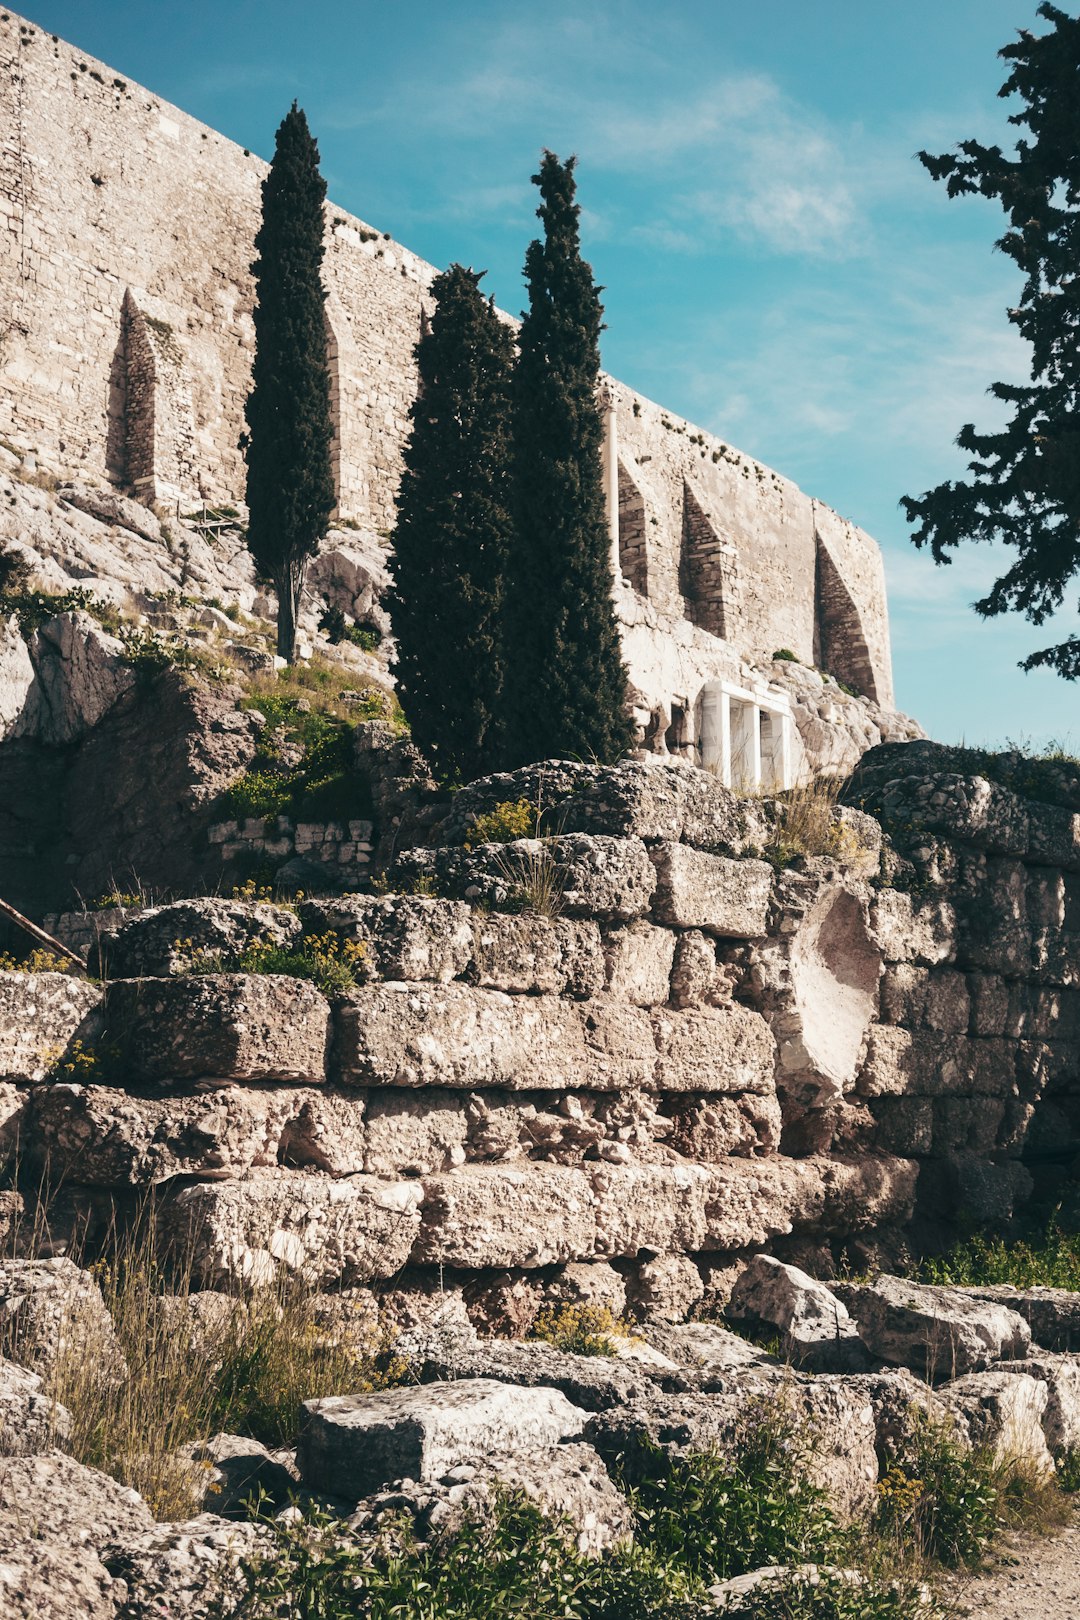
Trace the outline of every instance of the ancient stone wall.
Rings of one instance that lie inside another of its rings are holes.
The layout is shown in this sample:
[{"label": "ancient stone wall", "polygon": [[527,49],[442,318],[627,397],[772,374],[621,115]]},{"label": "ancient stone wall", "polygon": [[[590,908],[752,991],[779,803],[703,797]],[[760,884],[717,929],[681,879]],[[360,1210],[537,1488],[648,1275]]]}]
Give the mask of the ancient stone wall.
[{"label": "ancient stone wall", "polygon": [[[265,163],[68,44],[9,13],[0,18],[0,117],[0,282],[6,307],[0,337],[0,432],[59,470],[117,483],[169,506],[237,502],[245,486],[240,440],[253,348],[251,260]],[[633,598],[619,608],[625,622],[652,616],[667,639],[699,626],[708,674],[720,674],[733,653],[759,665],[784,646],[808,664],[826,655],[837,674],[888,708],[892,697],[884,587],[876,545],[773,472],[624,387],[616,384],[620,551]],[[339,511],[373,530],[391,530],[415,370],[412,353],[434,269],[384,234],[328,204],[325,266]],[[631,670],[646,709],[671,702],[674,688],[655,685],[657,653],[640,634],[626,641]]]}]

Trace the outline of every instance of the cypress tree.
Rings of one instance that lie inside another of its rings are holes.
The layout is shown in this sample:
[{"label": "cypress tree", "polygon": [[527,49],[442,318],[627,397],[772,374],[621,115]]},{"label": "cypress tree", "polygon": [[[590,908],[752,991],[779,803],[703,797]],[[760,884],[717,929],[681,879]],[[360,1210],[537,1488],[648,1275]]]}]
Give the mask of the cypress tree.
[{"label": "cypress tree", "polygon": [[513,334],[478,288],[483,273],[454,264],[431,284],[437,307],[416,348],[420,389],[411,410],[412,428],[405,448],[391,571],[393,586],[388,605],[397,642],[395,673],[399,697],[417,743],[442,781],[465,781],[495,768],[495,734],[502,693],[502,659],[498,635],[510,525],[510,390],[513,360]]},{"label": "cypress tree", "polygon": [[514,544],[508,564],[506,614],[506,734],[502,757],[508,767],[548,757],[583,757],[611,763],[632,744],[633,731],[627,712],[627,684],[612,600],[613,584],[601,464],[602,426],[597,400],[602,309],[590,266],[581,258],[573,158],[564,163],[546,151],[534,183],[540,188],[544,241],[532,241],[524,261],[529,306],[523,317],[514,382]]},{"label": "cypress tree", "polygon": [[258,257],[251,268],[257,285],[254,318],[256,342],[252,387],[245,410],[249,431],[247,458],[248,545],[260,571],[273,581],[278,603],[277,643],[279,656],[294,661],[296,624],[308,561],[316,553],[336,501],[331,460],[332,427],[322,278],[324,181],[318,167],[318,147],[296,102],[277,131],[274,157],[262,187],[262,223],[255,240]]}]

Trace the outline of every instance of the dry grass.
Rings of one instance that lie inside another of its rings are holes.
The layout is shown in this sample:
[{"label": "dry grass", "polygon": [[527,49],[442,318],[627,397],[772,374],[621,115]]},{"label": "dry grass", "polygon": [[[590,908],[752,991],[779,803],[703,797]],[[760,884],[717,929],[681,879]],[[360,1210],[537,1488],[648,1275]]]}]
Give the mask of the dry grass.
[{"label": "dry grass", "polygon": [[516,842],[496,851],[492,857],[492,866],[509,887],[511,900],[523,910],[554,919],[563,909],[565,880],[556,863],[540,840],[530,839]]},{"label": "dry grass", "polygon": [[843,778],[818,777],[776,796],[777,816],[775,833],[763,854],[776,866],[787,866],[800,857],[826,856],[841,861],[853,861],[863,853],[857,834],[838,818],[839,796],[844,785]]}]

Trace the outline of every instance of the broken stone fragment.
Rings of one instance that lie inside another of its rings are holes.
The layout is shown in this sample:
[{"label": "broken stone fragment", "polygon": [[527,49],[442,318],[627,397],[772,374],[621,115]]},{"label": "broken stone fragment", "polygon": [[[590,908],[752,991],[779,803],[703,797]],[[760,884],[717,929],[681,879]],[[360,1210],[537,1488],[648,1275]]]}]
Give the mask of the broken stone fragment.
[{"label": "broken stone fragment", "polygon": [[925,1285],[886,1274],[868,1285],[838,1284],[833,1287],[852,1316],[867,1347],[884,1361],[910,1368],[936,1383],[984,1370],[1001,1359],[1023,1359],[1028,1353],[1032,1333],[1020,1314],[994,1302],[976,1299],[949,1288]]},{"label": "broken stone fragment", "polygon": [[763,861],[732,859],[695,850],[684,844],[662,841],[652,846],[649,852],[658,876],[652,910],[653,918],[669,927],[699,929],[716,936],[754,939],[765,934],[773,883],[773,869]]},{"label": "broken stone fragment", "polygon": [[115,980],[106,987],[106,1018],[109,1041],[115,1044],[118,1065],[134,1084],[196,1081],[321,1083],[325,1078],[331,1019],[329,1003],[311,983],[282,975],[232,973],[169,978]]},{"label": "broken stone fragment", "polygon": [[1034,1355],[1024,1360],[999,1362],[995,1371],[1005,1374],[1016,1374],[1035,1379],[1046,1386],[1046,1402],[1041,1419],[1046,1442],[1054,1457],[1060,1457],[1080,1449],[1080,1361],[1070,1356],[1046,1356]]},{"label": "broken stone fragment", "polygon": [[[44,1452],[57,1445],[63,1445],[70,1435],[72,1422],[71,1414],[61,1405],[42,1393],[42,1377],[0,1356],[0,1458],[29,1456]],[[0,1481],[4,1477],[0,1469]]]},{"label": "broken stone fragment", "polygon": [[1030,1326],[1033,1343],[1045,1349],[1067,1352],[1080,1350],[1080,1292],[1041,1286],[1021,1288],[1010,1285],[958,1287],[955,1292],[1002,1305],[1022,1316]]},{"label": "broken stone fragment", "polygon": [[68,1257],[42,1259],[11,1259],[0,1261],[0,1336],[10,1357],[32,1371],[47,1375],[79,1365],[91,1366],[104,1382],[121,1381],[126,1375],[126,1363],[100,1289],[90,1273],[79,1269]]},{"label": "broken stone fragment", "polygon": [[0,971],[0,1081],[31,1083],[43,1080],[67,1055],[77,1040],[90,1048],[100,1033],[102,993],[98,985],[61,973],[32,973]]},{"label": "broken stone fragment", "polygon": [[779,1335],[781,1346],[799,1365],[811,1365],[818,1371],[857,1370],[857,1361],[866,1357],[857,1330],[845,1306],[827,1287],[798,1268],[765,1255],[754,1256],[736,1282],[725,1315],[759,1330],[773,1330]]},{"label": "broken stone fragment", "polygon": [[967,1374],[940,1387],[937,1392],[939,1398],[958,1417],[972,1446],[989,1448],[996,1462],[1005,1464],[1019,1462],[1043,1474],[1052,1472],[1053,1462],[1044,1434],[1049,1387],[1045,1381],[1014,1369],[1007,1371],[996,1368]]},{"label": "broken stone fragment", "polygon": [[429,1385],[355,1396],[343,1395],[308,1401],[303,1404],[297,1458],[304,1486],[355,1502],[395,1480],[407,1478],[421,1482],[437,1480],[457,1465],[481,1459],[491,1452],[509,1453],[553,1446],[581,1434],[586,1415],[556,1389],[526,1389],[487,1379],[474,1378],[442,1385]]}]

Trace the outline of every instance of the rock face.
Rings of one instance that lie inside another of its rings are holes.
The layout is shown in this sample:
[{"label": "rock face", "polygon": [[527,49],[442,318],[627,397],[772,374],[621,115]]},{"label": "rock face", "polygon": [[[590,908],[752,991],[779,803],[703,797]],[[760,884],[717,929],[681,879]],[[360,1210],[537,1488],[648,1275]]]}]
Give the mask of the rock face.
[{"label": "rock face", "polygon": [[1004,1359],[1022,1359],[1028,1352],[1031,1336],[1027,1322],[1015,1312],[993,1302],[974,1299],[951,1289],[917,1284],[898,1277],[882,1276],[869,1286],[846,1285],[836,1289],[857,1325],[861,1339],[874,1354],[895,1365],[909,1367],[935,1381],[953,1379],[988,1368],[993,1362]]},{"label": "rock face", "polygon": [[0,1339],[13,1359],[30,1370],[46,1375],[64,1363],[90,1362],[106,1383],[126,1377],[126,1367],[107,1308],[94,1278],[65,1257],[38,1260],[18,1259],[0,1261]]},{"label": "rock face", "polygon": [[416,1388],[378,1395],[332,1397],[304,1404],[298,1460],[304,1484],[353,1502],[396,1479],[407,1477],[421,1482],[439,1479],[450,1469],[493,1452],[515,1454],[580,1436],[586,1417],[560,1393],[550,1389],[524,1390],[493,1381],[473,1379],[454,1384]]},{"label": "rock face", "polygon": [[62,1443],[70,1429],[70,1414],[61,1406],[42,1394],[42,1379],[36,1374],[0,1356],[0,1458],[30,1456],[46,1451],[54,1444]]},{"label": "rock face", "polygon": [[100,1032],[101,993],[99,987],[61,973],[20,973],[0,971],[0,1079],[19,1082],[39,1082],[63,1059],[77,1039],[90,1046]]},{"label": "rock face", "polygon": [[776,1329],[783,1349],[802,1365],[812,1365],[821,1370],[841,1371],[845,1364],[855,1371],[865,1351],[856,1328],[845,1306],[829,1289],[798,1268],[761,1254],[753,1258],[736,1282],[726,1310],[727,1317],[765,1330]]}]

